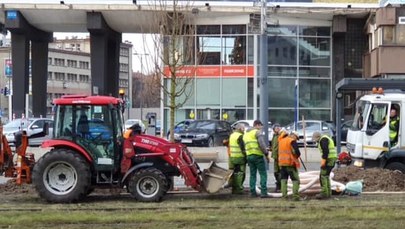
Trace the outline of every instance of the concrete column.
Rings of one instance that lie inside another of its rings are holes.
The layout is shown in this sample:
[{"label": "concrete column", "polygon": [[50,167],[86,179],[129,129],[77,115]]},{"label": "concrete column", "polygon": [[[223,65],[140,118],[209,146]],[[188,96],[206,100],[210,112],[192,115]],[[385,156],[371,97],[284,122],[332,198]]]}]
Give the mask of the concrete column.
[{"label": "concrete column", "polygon": [[[15,114],[16,118],[20,118],[24,112],[25,114],[26,98],[26,94],[29,93],[29,73],[30,41],[33,41],[32,65],[33,83],[33,91],[36,95],[33,99],[34,109],[42,110],[33,115],[46,114],[46,84],[47,70],[48,42],[52,41],[52,33],[45,32],[34,27],[29,23],[19,11],[7,11],[6,14],[5,26],[11,33],[12,50],[13,70],[13,90],[12,105],[13,111],[9,111]],[[41,81],[41,77],[45,77],[45,81]],[[40,82],[34,82],[37,78]],[[45,100],[45,106],[42,100]],[[36,89],[37,85],[40,89]]]},{"label": "concrete column", "polygon": [[29,40],[26,35],[11,32],[12,51],[13,69],[13,73],[12,80],[13,78],[12,95],[12,104],[13,112],[16,118],[21,118],[22,114],[25,113],[25,108],[26,94],[28,93],[29,85]]},{"label": "concrete column", "polygon": [[89,12],[87,15],[87,26],[90,33],[91,47],[91,66],[92,88],[92,94],[107,95],[118,97],[119,85],[119,64],[120,44],[122,39],[121,34],[111,29],[105,21],[101,13],[97,12]]},{"label": "concrete column", "polygon": [[33,103],[32,110],[34,117],[40,117],[41,115],[46,118],[47,110],[47,86],[48,64],[48,42],[34,41],[32,43],[32,99]]}]

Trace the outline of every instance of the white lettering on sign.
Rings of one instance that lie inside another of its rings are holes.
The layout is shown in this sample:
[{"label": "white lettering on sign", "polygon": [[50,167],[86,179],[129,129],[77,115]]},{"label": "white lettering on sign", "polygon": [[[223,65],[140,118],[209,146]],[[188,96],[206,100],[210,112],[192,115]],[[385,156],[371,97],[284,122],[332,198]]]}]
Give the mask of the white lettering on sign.
[{"label": "white lettering on sign", "polygon": [[141,142],[147,144],[151,145],[158,146],[158,143],[154,141],[152,141],[148,139],[142,139]]},{"label": "white lettering on sign", "polygon": [[239,73],[244,74],[245,73],[245,69],[224,69],[224,73]]}]

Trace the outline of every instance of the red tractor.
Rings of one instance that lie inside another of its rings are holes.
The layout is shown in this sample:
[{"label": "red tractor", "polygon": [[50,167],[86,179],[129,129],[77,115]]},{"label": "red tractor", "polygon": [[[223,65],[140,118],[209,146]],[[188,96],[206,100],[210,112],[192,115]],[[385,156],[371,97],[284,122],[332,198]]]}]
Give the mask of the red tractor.
[{"label": "red tractor", "polygon": [[[170,190],[174,176],[183,176],[186,185],[200,191],[216,192],[230,176],[231,172],[212,165],[208,170],[201,171],[185,145],[170,142],[158,137],[140,134],[131,135],[128,139],[123,137],[123,101],[118,98],[103,96],[78,96],[69,95],[53,101],[56,109],[53,131],[53,139],[44,142],[41,147],[51,147],[50,151],[46,153],[33,165],[32,176],[32,182],[40,196],[47,201],[60,203],[80,201],[96,188],[126,188],[133,197],[140,201],[160,201],[165,194]],[[210,177],[215,177],[216,181],[210,181]]]}]

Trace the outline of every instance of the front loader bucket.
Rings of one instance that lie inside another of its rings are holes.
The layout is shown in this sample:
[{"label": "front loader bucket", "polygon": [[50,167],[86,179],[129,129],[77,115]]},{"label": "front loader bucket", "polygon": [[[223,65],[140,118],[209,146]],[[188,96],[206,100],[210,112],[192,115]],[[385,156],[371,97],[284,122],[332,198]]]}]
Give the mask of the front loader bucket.
[{"label": "front loader bucket", "polygon": [[204,169],[202,173],[202,181],[205,192],[212,193],[218,192],[229,179],[231,176],[233,172],[233,170],[227,170],[218,166],[215,162],[211,162],[211,163],[208,169]]}]

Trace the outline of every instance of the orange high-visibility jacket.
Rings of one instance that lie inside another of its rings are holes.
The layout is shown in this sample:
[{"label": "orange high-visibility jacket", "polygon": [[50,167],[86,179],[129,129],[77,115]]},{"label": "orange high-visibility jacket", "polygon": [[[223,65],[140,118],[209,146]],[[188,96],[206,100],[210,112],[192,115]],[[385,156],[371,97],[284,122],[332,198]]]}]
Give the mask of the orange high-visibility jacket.
[{"label": "orange high-visibility jacket", "polygon": [[279,152],[278,150],[279,155],[278,162],[279,162],[279,166],[294,166],[297,168],[301,167],[297,157],[293,154],[293,149],[291,143],[295,140],[289,137],[281,137],[283,138],[279,138]]}]

